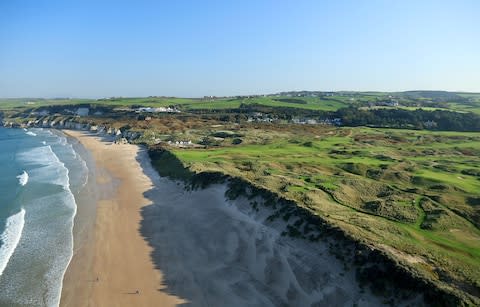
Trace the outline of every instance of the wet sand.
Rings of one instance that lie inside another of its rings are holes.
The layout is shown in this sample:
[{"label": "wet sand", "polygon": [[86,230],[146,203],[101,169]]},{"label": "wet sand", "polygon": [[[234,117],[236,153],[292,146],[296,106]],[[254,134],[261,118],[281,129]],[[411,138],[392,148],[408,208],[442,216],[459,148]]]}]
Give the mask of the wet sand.
[{"label": "wet sand", "polygon": [[112,144],[88,133],[77,131],[63,131],[68,135],[77,139],[92,154],[96,167],[95,171],[97,199],[95,216],[82,216],[82,211],[79,207],[79,219],[95,219],[91,227],[83,227],[81,237],[77,233],[73,257],[65,276],[60,306],[172,306],[185,302],[179,298],[162,291],[163,276],[161,271],[155,268],[150,255],[152,250],[139,231],[142,218],[141,209],[151,203],[144,196],[145,192],[151,189],[153,185],[149,177],[145,175],[139,160],[148,158],[141,147],[127,144]]}]

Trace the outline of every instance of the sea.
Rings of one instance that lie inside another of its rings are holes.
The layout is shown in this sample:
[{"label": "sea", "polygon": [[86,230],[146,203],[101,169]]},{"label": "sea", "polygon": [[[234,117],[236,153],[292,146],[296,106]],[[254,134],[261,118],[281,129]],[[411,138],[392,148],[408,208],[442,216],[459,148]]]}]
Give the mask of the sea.
[{"label": "sea", "polygon": [[78,151],[74,142],[58,131],[47,129],[14,129],[0,128],[0,302],[0,306],[59,306],[63,277],[73,254],[73,231],[74,219],[77,209],[76,196],[87,183],[89,174],[87,164]]}]

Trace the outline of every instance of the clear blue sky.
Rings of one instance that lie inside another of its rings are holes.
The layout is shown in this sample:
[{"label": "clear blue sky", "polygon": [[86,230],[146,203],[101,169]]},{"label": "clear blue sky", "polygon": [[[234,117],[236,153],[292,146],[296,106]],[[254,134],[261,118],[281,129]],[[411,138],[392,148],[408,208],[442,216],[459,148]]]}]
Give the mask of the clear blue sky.
[{"label": "clear blue sky", "polygon": [[480,92],[480,1],[454,0],[344,1],[340,0],[284,1],[280,0],[204,1],[122,1],[80,0],[76,1],[0,0],[0,97],[90,97],[168,95],[181,96],[226,95],[266,93],[288,90],[369,90],[392,91],[419,89],[436,89]]}]

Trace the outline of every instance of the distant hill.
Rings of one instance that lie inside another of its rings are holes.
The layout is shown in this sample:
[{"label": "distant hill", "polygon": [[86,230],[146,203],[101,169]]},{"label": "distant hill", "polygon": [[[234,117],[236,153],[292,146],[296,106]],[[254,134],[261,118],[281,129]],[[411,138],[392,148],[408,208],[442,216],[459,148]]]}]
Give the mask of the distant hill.
[{"label": "distant hill", "polygon": [[415,91],[408,91],[396,93],[394,94],[403,97],[413,99],[429,99],[433,101],[441,102],[454,101],[462,101],[466,100],[466,99],[453,92],[443,91],[432,91],[419,90]]}]

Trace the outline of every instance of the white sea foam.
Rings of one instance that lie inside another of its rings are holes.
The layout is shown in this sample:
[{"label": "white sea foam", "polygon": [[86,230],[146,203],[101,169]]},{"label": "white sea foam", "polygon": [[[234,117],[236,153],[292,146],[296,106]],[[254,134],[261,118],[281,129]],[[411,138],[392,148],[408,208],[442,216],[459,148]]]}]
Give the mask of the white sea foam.
[{"label": "white sea foam", "polygon": [[29,179],[29,176],[27,172],[25,171],[23,171],[23,173],[17,176],[18,180],[19,180],[19,184],[22,186],[25,186],[27,183]]},{"label": "white sea foam", "polygon": [[17,159],[22,162],[26,164],[35,165],[49,165],[53,162],[57,162],[61,163],[57,156],[54,153],[51,146],[44,146],[40,147],[37,147],[17,154]]},{"label": "white sea foam", "polygon": [[37,182],[54,184],[62,186],[65,190],[69,188],[69,177],[68,170],[63,162],[60,161],[58,157],[53,151],[51,146],[43,146],[18,154],[17,158],[24,163],[33,167],[29,171],[32,182]]},{"label": "white sea foam", "polygon": [[29,131],[27,131],[26,134],[32,136],[37,136],[37,134],[33,132]]},{"label": "white sea foam", "polygon": [[[53,140],[53,144],[29,149],[16,154],[17,161],[28,167],[31,183],[48,184],[45,189],[52,189],[51,184],[62,186],[64,191],[54,190],[54,194],[49,194],[42,197],[37,197],[26,205],[36,204],[28,209],[32,218],[27,221],[25,236],[25,244],[22,243],[22,252],[34,250],[38,253],[39,270],[47,264],[48,268],[42,273],[42,287],[33,287],[20,298],[14,298],[17,303],[28,305],[38,305],[59,306],[63,277],[73,254],[73,221],[77,210],[74,196],[70,188],[68,161],[75,158],[75,152],[70,153],[69,149],[73,150],[69,144],[64,144],[62,139]],[[11,297],[14,293],[15,287],[5,296]],[[47,229],[43,223],[48,220],[49,226]],[[35,244],[39,241],[43,242],[41,247]],[[20,284],[29,282],[23,279]],[[43,132],[38,133],[43,137]],[[59,228],[54,230],[55,226]]]},{"label": "white sea foam", "polygon": [[24,217],[25,215],[25,211],[22,207],[21,211],[14,215],[9,217],[6,222],[5,230],[0,236],[0,240],[2,245],[0,247],[0,277],[8,264],[10,258],[15,250],[20,240],[22,233],[25,221]]},{"label": "white sea foam", "polygon": [[[29,179],[28,183],[36,197],[32,199],[22,198],[22,205],[29,213],[22,236],[22,241],[16,249],[15,254],[10,258],[9,267],[0,280],[0,294],[0,306],[4,297],[20,305],[39,306],[59,306],[63,277],[73,254],[73,224],[76,213],[76,206],[74,194],[88,178],[84,172],[89,172],[86,163],[65,138],[47,130],[41,131],[35,128],[34,132],[46,142],[35,148],[30,148],[16,153],[15,159],[23,168],[28,169]],[[33,273],[22,265],[29,261],[34,261],[36,265]],[[41,282],[31,283],[29,279],[34,274],[40,274]],[[29,285],[28,290],[19,295],[19,287]],[[31,260],[33,250],[36,258]],[[51,185],[60,186],[64,189],[59,189]]]},{"label": "white sea foam", "polygon": [[68,144],[67,139],[66,137],[59,137],[59,142],[60,144],[65,146],[66,145]]},{"label": "white sea foam", "polygon": [[46,141],[42,141],[42,144],[45,145],[46,145]]}]

